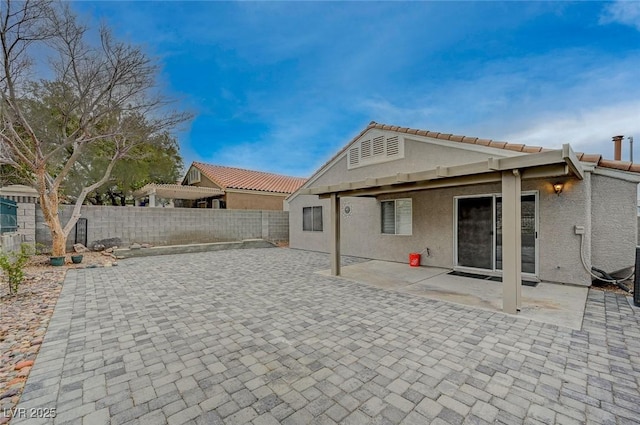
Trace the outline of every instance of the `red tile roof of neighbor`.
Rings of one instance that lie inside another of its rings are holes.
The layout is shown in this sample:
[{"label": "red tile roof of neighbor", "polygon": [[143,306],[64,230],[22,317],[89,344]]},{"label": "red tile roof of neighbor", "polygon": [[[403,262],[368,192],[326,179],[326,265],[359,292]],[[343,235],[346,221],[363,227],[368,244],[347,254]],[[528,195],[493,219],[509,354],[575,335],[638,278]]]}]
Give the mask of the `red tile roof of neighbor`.
[{"label": "red tile roof of neighbor", "polygon": [[287,176],[258,171],[208,164],[197,162],[193,162],[193,166],[200,170],[205,176],[224,190],[229,189],[239,189],[278,193],[289,194],[294,192],[308,180],[303,178]]},{"label": "red tile roof of neighbor", "polygon": [[[371,129],[387,130],[414,135],[422,136],[462,143],[481,145],[496,148],[528,153],[534,153],[548,151],[553,149],[524,145],[466,136],[448,134],[436,132],[382,124],[372,121],[368,126],[346,144],[346,146],[342,149],[320,168],[323,168],[334,159],[347,149],[349,145],[359,138],[366,132]],[[640,173],[640,164],[633,163],[625,161],[620,161],[603,159],[602,155],[598,154],[587,154],[576,151],[576,155],[579,161],[593,163],[600,167]]]}]

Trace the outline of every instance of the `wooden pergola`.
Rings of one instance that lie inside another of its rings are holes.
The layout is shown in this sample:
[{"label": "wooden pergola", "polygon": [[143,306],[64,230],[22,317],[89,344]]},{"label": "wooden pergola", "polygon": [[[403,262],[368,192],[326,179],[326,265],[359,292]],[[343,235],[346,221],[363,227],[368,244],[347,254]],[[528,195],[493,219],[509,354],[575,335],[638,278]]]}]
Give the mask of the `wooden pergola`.
[{"label": "wooden pergola", "polygon": [[340,197],[376,197],[381,195],[469,185],[501,182],[503,210],[502,214],[503,280],[503,311],[515,315],[521,306],[521,180],[572,176],[580,180],[584,179],[584,170],[569,144],[564,144],[562,149],[505,158],[489,158],[485,161],[453,166],[439,166],[433,169],[411,173],[399,173],[395,175],[379,178],[370,178],[362,181],[346,182],[337,185],[312,187],[301,190],[300,194],[313,195],[331,199],[330,215],[331,219],[331,270],[333,275],[340,275]]}]

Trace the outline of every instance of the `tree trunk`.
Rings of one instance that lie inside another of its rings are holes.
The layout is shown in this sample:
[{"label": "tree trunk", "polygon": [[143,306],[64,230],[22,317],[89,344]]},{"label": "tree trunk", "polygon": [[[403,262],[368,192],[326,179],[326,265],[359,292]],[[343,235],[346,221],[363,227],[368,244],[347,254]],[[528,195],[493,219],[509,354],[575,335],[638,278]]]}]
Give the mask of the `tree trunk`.
[{"label": "tree trunk", "polygon": [[59,229],[55,231],[52,231],[53,242],[52,243],[52,256],[64,256],[66,252],[66,246],[67,236],[63,232],[61,226],[58,225]]},{"label": "tree trunk", "polygon": [[57,188],[47,189],[45,174],[44,170],[38,170],[37,177],[37,185],[41,207],[46,222],[50,230],[52,237],[52,256],[64,256],[66,253],[66,243],[67,237],[61,224],[58,212],[59,208],[59,201]]},{"label": "tree trunk", "polygon": [[61,256],[65,255],[66,251],[66,245],[67,235],[65,235],[59,219],[56,206],[53,214],[43,208],[43,212],[45,217],[45,220],[50,230],[52,238],[52,256]]},{"label": "tree trunk", "polygon": [[63,230],[58,213],[58,209],[59,205],[57,196],[52,197],[44,195],[48,198],[45,202],[48,204],[46,209],[42,207],[46,222],[51,232],[52,240],[52,256],[64,256],[66,252],[66,243],[67,237]]}]

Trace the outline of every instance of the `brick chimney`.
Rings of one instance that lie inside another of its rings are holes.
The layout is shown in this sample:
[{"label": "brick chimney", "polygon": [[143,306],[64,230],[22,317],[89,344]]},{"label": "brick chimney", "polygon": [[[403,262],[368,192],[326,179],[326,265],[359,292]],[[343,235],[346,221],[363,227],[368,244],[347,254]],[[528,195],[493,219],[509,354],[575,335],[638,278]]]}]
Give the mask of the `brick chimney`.
[{"label": "brick chimney", "polygon": [[621,159],[622,141],[624,137],[623,135],[619,135],[617,136],[613,136],[612,139],[614,143],[614,160],[620,161]]}]

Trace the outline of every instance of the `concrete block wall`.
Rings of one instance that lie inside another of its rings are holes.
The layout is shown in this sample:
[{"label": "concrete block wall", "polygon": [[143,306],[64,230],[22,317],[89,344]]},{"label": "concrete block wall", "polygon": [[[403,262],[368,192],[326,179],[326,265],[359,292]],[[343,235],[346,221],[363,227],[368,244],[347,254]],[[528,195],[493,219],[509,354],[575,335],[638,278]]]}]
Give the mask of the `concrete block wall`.
[{"label": "concrete block wall", "polygon": [[289,215],[288,211],[262,211],[262,217],[263,239],[276,242],[289,242]]},{"label": "concrete block wall", "polygon": [[[233,241],[261,238],[276,242],[288,241],[288,212],[281,211],[171,208],[92,206],[82,206],[81,217],[87,219],[87,243],[90,248],[96,241],[112,238],[121,238],[123,248],[135,242],[157,245],[170,245],[196,243]],[[51,238],[41,210],[36,208],[36,241],[50,247]],[[70,218],[73,206],[62,206],[59,213],[64,224]],[[71,231],[66,247],[70,250],[75,242],[75,230]]]},{"label": "concrete block wall", "polygon": [[6,233],[0,236],[0,251],[6,252],[19,251],[22,243],[35,244],[36,238],[36,218],[35,216],[36,204],[32,202],[17,202],[17,222],[18,228],[16,232]]},{"label": "concrete block wall", "polygon": [[591,248],[592,252],[591,259],[591,265],[608,272],[613,272],[635,265],[635,251],[637,244],[637,183],[622,180],[603,175],[593,174],[592,179],[592,206],[591,213],[592,231]]},{"label": "concrete block wall", "polygon": [[0,236],[0,252],[16,252],[20,250],[20,247],[23,241],[23,237],[20,233],[14,232],[9,233],[5,233]]},{"label": "concrete block wall", "polygon": [[35,203],[24,203],[18,202],[17,215],[18,233],[22,235],[22,241],[26,243],[33,244],[35,243],[36,229],[35,215],[36,205]]}]

